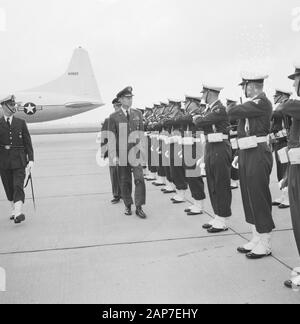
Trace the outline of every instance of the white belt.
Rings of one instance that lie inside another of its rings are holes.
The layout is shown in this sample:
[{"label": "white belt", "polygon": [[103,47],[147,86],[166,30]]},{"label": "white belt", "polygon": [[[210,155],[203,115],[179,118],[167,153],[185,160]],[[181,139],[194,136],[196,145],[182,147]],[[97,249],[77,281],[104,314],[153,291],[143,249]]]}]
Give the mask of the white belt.
[{"label": "white belt", "polygon": [[289,159],[291,164],[294,165],[299,165],[300,163],[300,148],[293,148],[295,149],[290,149],[288,153]]},{"label": "white belt", "polygon": [[194,139],[194,143],[202,143],[202,138],[194,138],[193,141]]},{"label": "white belt", "polygon": [[[224,134],[218,133],[213,133],[206,136],[206,142],[210,143],[214,143],[221,142],[225,140],[228,140],[229,138],[229,136]],[[213,136],[219,137],[216,141],[212,139],[209,138],[211,137],[215,137]]]},{"label": "white belt", "polygon": [[264,143],[268,143],[268,139],[265,135],[264,137],[250,136],[251,137],[247,137],[238,139],[238,146],[240,150],[245,150],[255,148],[259,145],[258,144]]},{"label": "white belt", "polygon": [[190,146],[194,144],[196,142],[193,140],[196,140],[192,137],[184,137],[182,141],[182,144],[185,146]]},{"label": "white belt", "polygon": [[267,143],[268,141],[267,137],[256,137],[257,141],[257,143]]}]

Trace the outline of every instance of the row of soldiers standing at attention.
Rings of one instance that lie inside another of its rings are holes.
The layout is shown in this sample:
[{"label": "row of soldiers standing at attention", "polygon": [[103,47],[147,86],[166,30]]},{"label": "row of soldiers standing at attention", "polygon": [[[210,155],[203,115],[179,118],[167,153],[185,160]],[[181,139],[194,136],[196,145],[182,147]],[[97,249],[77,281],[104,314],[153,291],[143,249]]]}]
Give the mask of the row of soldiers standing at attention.
[{"label": "row of soldiers standing at attention", "polygon": [[[144,127],[148,142],[148,171],[145,175],[145,179],[154,183],[165,194],[173,194],[172,203],[179,204],[186,202],[186,191],[190,189],[193,204],[185,210],[188,216],[201,215],[204,209],[205,194],[203,176],[206,176],[210,200],[214,211],[214,220],[202,226],[210,233],[218,233],[228,231],[228,220],[232,214],[232,190],[238,187],[231,182],[239,179],[246,222],[251,226],[252,238],[250,242],[236,250],[240,253],[246,255],[248,259],[260,259],[272,255],[271,236],[275,226],[272,215],[272,205],[283,209],[291,207],[293,226],[298,248],[300,253],[300,134],[300,101],[290,100],[292,92],[278,88],[274,96],[275,111],[264,91],[264,83],[268,76],[264,75],[244,75],[241,86],[247,99],[244,103],[228,98],[226,108],[219,99],[223,88],[204,84],[201,97],[186,96],[183,110],[181,100],[171,100],[157,104],[152,108],[147,108],[143,111]],[[273,167],[272,151],[275,152],[278,182],[283,196],[272,202],[270,187],[270,178]],[[300,286],[300,269],[296,268],[293,273],[293,279],[285,282],[286,287]],[[294,86],[298,97],[300,97],[300,67],[296,67],[296,72],[288,78],[295,80]],[[192,159],[185,159],[186,152],[189,152]],[[114,197],[119,201],[122,197],[122,193]],[[115,103],[121,104],[117,98]]]},{"label": "row of soldiers standing at attention", "polygon": [[[204,209],[205,194],[203,176],[206,176],[210,200],[215,214],[211,222],[202,226],[210,233],[219,233],[228,231],[228,221],[232,214],[232,190],[238,187],[230,181],[239,179],[246,222],[251,226],[252,236],[251,241],[236,250],[240,253],[253,260],[264,258],[272,255],[271,238],[275,226],[272,215],[272,205],[283,209],[291,207],[293,226],[298,248],[300,252],[300,101],[290,99],[292,92],[278,88],[274,96],[275,110],[264,92],[264,85],[267,75],[245,75],[240,85],[247,100],[243,103],[228,98],[226,108],[219,98],[223,88],[203,84],[202,97],[186,96],[183,110],[181,100],[171,100],[157,104],[152,108],[146,108],[143,112],[144,124],[143,129],[147,134],[148,150],[146,180],[153,181],[153,186],[162,187],[163,194],[173,194],[172,203],[179,204],[186,202],[186,191],[190,189],[193,204],[185,210],[188,216],[201,215]],[[275,154],[278,181],[283,196],[273,202],[270,190],[270,178],[273,167],[273,150]],[[300,269],[295,267],[292,280],[284,282],[286,287],[300,286]],[[295,80],[294,86],[298,97],[300,97],[300,67],[297,67],[295,73],[288,78]],[[117,201],[124,199],[122,188],[119,195],[116,195]],[[122,187],[122,177],[118,176],[119,181]]]}]

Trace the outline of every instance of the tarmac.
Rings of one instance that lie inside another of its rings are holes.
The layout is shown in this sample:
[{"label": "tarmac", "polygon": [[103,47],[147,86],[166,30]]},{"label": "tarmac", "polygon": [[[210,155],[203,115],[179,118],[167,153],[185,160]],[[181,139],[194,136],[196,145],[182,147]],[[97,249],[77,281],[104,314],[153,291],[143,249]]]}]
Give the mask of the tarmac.
[{"label": "tarmac", "polygon": [[[6,270],[6,292],[0,292],[0,304],[87,304],[161,304],[300,304],[300,293],[285,289],[282,283],[290,277],[291,269],[300,265],[292,229],[289,210],[274,209],[274,219],[277,227],[273,239],[273,256],[259,261],[249,261],[235,250],[250,238],[249,228],[245,221],[239,189],[233,192],[233,216],[230,220],[230,231],[224,234],[209,235],[201,226],[211,219],[212,209],[208,198],[205,215],[188,218],[183,211],[189,204],[173,205],[170,201],[171,196],[164,195],[150,183],[147,184],[147,220],[141,220],[135,216],[124,216],[122,203],[114,206],[109,202],[112,198],[108,169],[97,167],[95,157],[97,151],[96,134],[67,134],[62,135],[34,135],[33,139],[36,155],[34,182],[37,204],[36,213],[33,207],[30,188],[26,189],[28,199],[25,206],[26,222],[18,226],[9,221],[9,207],[1,186],[0,193],[0,266]],[[274,173],[272,177],[272,192],[275,199],[279,192]]]}]

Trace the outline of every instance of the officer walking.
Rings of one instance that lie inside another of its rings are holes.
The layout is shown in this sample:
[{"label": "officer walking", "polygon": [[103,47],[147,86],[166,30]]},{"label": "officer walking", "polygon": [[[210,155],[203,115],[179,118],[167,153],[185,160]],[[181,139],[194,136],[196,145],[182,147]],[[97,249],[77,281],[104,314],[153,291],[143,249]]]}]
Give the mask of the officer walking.
[{"label": "officer walking", "polygon": [[241,190],[244,209],[247,223],[252,225],[253,238],[250,243],[246,244],[244,247],[238,248],[238,252],[245,254],[250,259],[259,259],[272,255],[271,246],[271,232],[274,230],[275,226],[272,216],[272,202],[270,190],[270,176],[272,171],[273,161],[272,153],[268,143],[268,137],[270,129],[270,124],[273,110],[272,105],[263,90],[264,86],[264,81],[269,76],[244,74],[242,85],[246,97],[250,100],[242,104],[229,108],[228,113],[231,120],[239,120],[238,131],[239,153],[238,162],[236,158],[235,164],[239,163],[239,170]]},{"label": "officer walking", "polygon": [[228,231],[226,223],[226,219],[232,216],[231,205],[232,201],[231,182],[231,170],[232,152],[229,140],[229,130],[230,126],[227,114],[225,108],[219,99],[219,95],[223,88],[213,86],[203,85],[203,100],[208,106],[203,115],[194,117],[194,122],[197,128],[205,133],[206,137],[205,159],[206,171],[209,193],[212,206],[214,210],[215,216],[214,220],[209,223],[204,225],[203,228],[207,229],[209,233],[218,233]]},{"label": "officer walking", "polygon": [[[117,204],[120,202],[121,198],[121,192],[119,180],[119,173],[118,166],[110,166],[110,175],[112,187],[113,199],[111,202],[113,204]],[[108,142],[109,118],[107,118],[104,123],[101,132],[101,142],[102,154],[102,158],[106,159],[109,157],[108,151],[109,153]],[[119,111],[121,109],[121,105],[118,99],[116,97],[112,102],[115,112]]]},{"label": "officer walking", "polygon": [[29,174],[33,168],[34,160],[34,153],[31,138],[25,121],[14,116],[16,112],[16,104],[14,95],[10,95],[0,101],[4,115],[0,120],[0,172],[2,181],[11,209],[11,220],[14,220],[15,224],[19,224],[25,220],[25,216],[22,212],[23,205],[25,201],[24,184],[26,173],[26,167]]},{"label": "officer walking", "polygon": [[[115,137],[109,139],[109,146],[111,161],[115,165],[119,165],[119,170],[121,193],[126,209],[125,211],[125,215],[130,216],[132,215],[132,207],[133,203],[132,194],[132,173],[135,181],[135,195],[136,215],[142,219],[146,219],[147,217],[143,210],[142,206],[146,204],[146,189],[142,164],[136,159],[141,158],[141,151],[137,152],[134,158],[132,153],[137,146],[140,146],[144,139],[144,133],[143,116],[138,110],[132,109],[133,97],[133,91],[132,87],[128,87],[118,93],[117,98],[121,104],[121,109],[110,116],[109,123],[109,132]],[[142,138],[138,138],[135,146],[129,139],[134,132],[139,132],[140,136],[143,134]],[[127,137],[124,142],[123,136]],[[125,130],[127,133],[123,134]]]},{"label": "officer walking", "polygon": [[[284,115],[292,118],[292,124],[290,132],[288,145],[289,149],[289,158],[290,162],[288,182],[289,188],[289,192],[291,213],[294,233],[299,253],[300,255],[300,198],[299,200],[300,194],[300,100],[290,100],[281,106],[281,110]],[[293,270],[293,278],[290,280],[285,282],[285,286],[289,288],[300,287],[300,267]],[[294,87],[299,98],[300,96],[300,65],[296,67],[295,73],[288,77],[294,81]]]}]

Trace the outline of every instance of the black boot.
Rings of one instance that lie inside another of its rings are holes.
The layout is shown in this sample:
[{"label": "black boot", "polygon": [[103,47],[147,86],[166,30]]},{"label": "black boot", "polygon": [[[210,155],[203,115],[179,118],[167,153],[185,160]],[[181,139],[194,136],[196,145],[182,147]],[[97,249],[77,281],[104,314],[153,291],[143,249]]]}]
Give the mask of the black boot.
[{"label": "black boot", "polygon": [[147,216],[143,210],[142,207],[137,207],[136,211],[136,215],[140,218],[142,219],[146,219],[147,217]]},{"label": "black boot", "polygon": [[131,216],[132,214],[132,212],[131,205],[127,205],[129,206],[126,206],[125,213],[126,216]]}]

